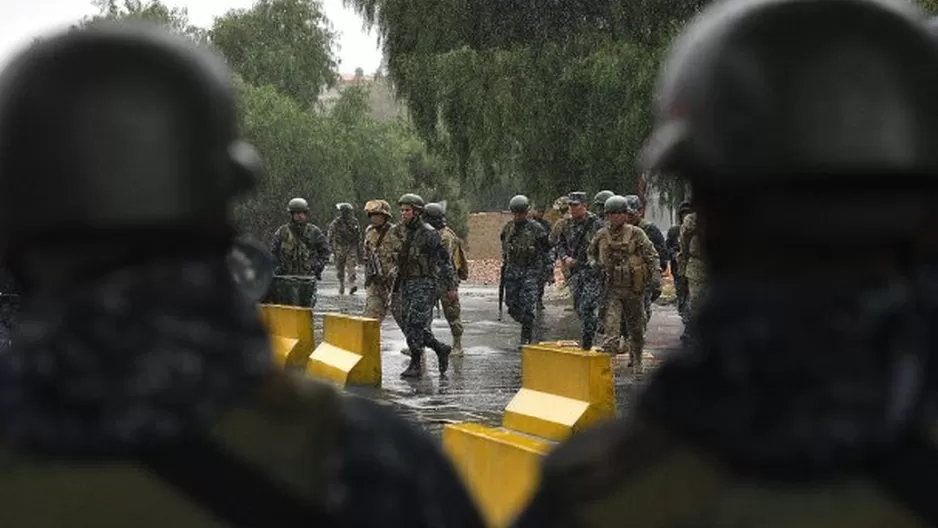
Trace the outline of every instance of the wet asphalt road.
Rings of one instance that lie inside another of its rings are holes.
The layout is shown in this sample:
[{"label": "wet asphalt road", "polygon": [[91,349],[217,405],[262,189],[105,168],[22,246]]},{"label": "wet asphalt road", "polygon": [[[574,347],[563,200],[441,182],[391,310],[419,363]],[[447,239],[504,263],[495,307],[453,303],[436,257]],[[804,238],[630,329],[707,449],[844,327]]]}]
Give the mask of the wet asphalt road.
[{"label": "wet asphalt road", "polygon": [[[383,383],[381,389],[365,388],[349,388],[354,392],[391,405],[396,412],[420,424],[437,436],[445,423],[473,421],[498,426],[504,408],[520,386],[520,354],[518,350],[520,327],[509,318],[506,310],[502,322],[497,321],[497,286],[464,284],[459,288],[465,332],[463,338],[464,356],[451,358],[449,372],[441,378],[438,373],[435,354],[427,350],[424,376],[417,380],[404,380],[399,376],[410,359],[399,352],[406,345],[403,335],[389,316],[382,324]],[[674,306],[656,306],[647,332],[646,351],[659,359],[671,348],[677,345],[682,326]],[[579,323],[572,308],[572,300],[547,300],[541,323],[542,341],[578,339]],[[325,271],[318,290],[319,295],[316,313],[337,312],[360,315],[365,298],[361,290],[354,295],[339,296],[335,270],[330,266]],[[630,393],[640,386],[627,370],[625,356],[618,356],[616,370],[616,392],[619,414],[628,408]],[[451,335],[446,320],[435,312],[433,331],[445,343],[451,343]],[[321,318],[317,318],[317,340],[321,335]]]}]

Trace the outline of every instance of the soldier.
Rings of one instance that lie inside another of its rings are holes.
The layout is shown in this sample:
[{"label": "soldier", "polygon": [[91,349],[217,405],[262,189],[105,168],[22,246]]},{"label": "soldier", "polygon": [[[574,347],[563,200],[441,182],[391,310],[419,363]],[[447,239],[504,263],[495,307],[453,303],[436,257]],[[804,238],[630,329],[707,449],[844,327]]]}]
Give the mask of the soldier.
[{"label": "soldier", "polygon": [[[150,26],[102,24],[49,37],[14,58],[0,80],[0,230],[5,260],[28,291],[13,347],[0,353],[0,479],[4,528],[79,526],[191,527],[198,526],[283,526],[357,526],[482,527],[482,523],[446,458],[427,435],[372,401],[338,392],[324,383],[287,374],[273,364],[269,338],[254,306],[237,288],[225,261],[235,234],[230,212],[236,197],[254,185],[259,160],[251,147],[238,139],[234,93],[224,61],[187,40]],[[49,196],[68,196],[49,209]]]},{"label": "soldier", "polygon": [[593,199],[591,210],[598,218],[603,221],[605,225],[607,219],[604,205],[608,199],[615,195],[614,191],[604,190],[596,194]]},{"label": "soldier", "polygon": [[425,203],[419,195],[408,193],[400,197],[401,223],[394,227],[395,236],[402,241],[397,260],[398,275],[395,295],[400,295],[402,319],[407,345],[411,352],[409,365],[400,376],[405,377],[419,377],[422,373],[421,358],[425,347],[431,348],[437,354],[439,373],[444,374],[447,369],[452,348],[436,339],[430,326],[433,318],[433,311],[441,283],[450,301],[458,298],[457,283],[451,260],[436,230],[420,219]]},{"label": "soldier", "polygon": [[[545,275],[538,288],[537,305],[538,310],[544,310],[543,298],[547,284],[554,284],[555,280],[554,273],[554,264],[556,260],[555,251],[548,241],[547,260],[547,264],[544,271]],[[544,218],[545,206],[531,208],[530,218],[539,223],[546,233],[550,233],[552,229],[551,223]]]},{"label": "soldier", "polygon": [[933,416],[927,413],[924,369],[934,361],[933,276],[928,277],[929,252],[923,234],[934,234],[934,205],[938,191],[938,49],[924,27],[922,12],[911,3],[882,0],[807,2],[800,0],[733,0],[712,4],[678,39],[662,69],[657,126],[643,157],[648,166],[689,179],[692,188],[697,226],[710,280],[705,302],[695,308],[699,334],[686,350],[663,363],[626,420],[581,433],[550,454],[542,473],[541,488],[518,526],[767,527],[936,527]]},{"label": "soldier", "polygon": [[275,258],[277,279],[274,287],[276,303],[314,308],[317,302],[317,281],[321,279],[322,272],[329,259],[329,248],[325,237],[318,227],[308,222],[309,206],[304,198],[294,198],[289,201],[287,211],[290,216],[290,222],[279,227],[274,234],[270,252]]},{"label": "soldier", "polygon": [[[629,211],[627,215],[629,223],[643,229],[653,244],[659,257],[660,272],[666,269],[668,264],[669,258],[664,237],[659,228],[654,224],[644,218],[644,207],[639,195],[628,195],[624,197],[628,203]],[[653,301],[657,300],[661,294],[661,287],[660,282],[656,285],[651,283],[649,289],[645,292],[643,303],[646,315],[644,324],[646,328],[651,317]]]},{"label": "soldier", "polygon": [[550,266],[549,253],[548,233],[539,223],[528,218],[529,199],[522,195],[517,195],[510,200],[509,208],[515,218],[503,227],[500,236],[503,264],[505,299],[509,314],[513,319],[521,324],[521,346],[532,342],[537,296],[544,282],[545,269]]},{"label": "soldier", "polygon": [[458,285],[460,280],[467,280],[469,276],[468,262],[463,246],[463,242],[453,230],[446,225],[445,212],[442,205],[438,203],[428,203],[424,209],[423,213],[426,220],[440,235],[443,244],[451,260],[457,276],[457,297],[450,299],[445,283],[440,283],[438,298],[444,315],[450,327],[452,336],[452,355],[462,355],[462,337],[464,330],[461,318],[461,308],[458,295]]},{"label": "soldier", "polygon": [[335,262],[337,277],[339,281],[339,294],[343,295],[345,291],[345,280],[347,275],[349,279],[350,289],[350,294],[355,294],[357,290],[356,279],[356,269],[360,255],[362,236],[360,225],[353,213],[353,206],[349,203],[340,203],[335,205],[339,215],[328,225],[327,233],[328,243],[335,257]]},{"label": "soldier", "polygon": [[364,257],[365,271],[365,287],[366,295],[363,316],[383,321],[389,310],[397,325],[403,330],[400,312],[400,299],[392,294],[397,268],[396,257],[402,242],[394,236],[395,232],[389,203],[384,200],[370,200],[365,204],[364,211],[368,216],[370,223],[364,232],[362,253]]},{"label": "soldier", "polygon": [[677,224],[673,225],[669,230],[666,237],[666,245],[670,259],[669,264],[674,283],[676,295],[677,307],[679,313],[686,323],[686,305],[688,297],[688,292],[686,278],[679,271],[680,237],[681,227],[685,218],[692,210],[690,202],[684,202],[679,205],[677,216]]},{"label": "soldier", "polygon": [[620,352],[619,347],[622,327],[628,328],[630,360],[629,365],[637,375],[642,372],[642,356],[644,344],[644,329],[645,315],[643,303],[644,293],[649,286],[660,288],[660,271],[658,267],[658,256],[651,242],[643,230],[627,223],[627,216],[632,209],[626,198],[622,196],[614,196],[609,198],[604,206],[609,225],[600,229],[592,241],[589,251],[590,265],[600,270],[603,276],[603,303],[606,307],[605,326],[608,331],[602,344],[603,351],[614,354]]},{"label": "soldier", "polygon": [[585,350],[591,349],[597,328],[597,306],[599,301],[601,284],[597,272],[588,265],[588,248],[602,222],[594,215],[587,211],[587,204],[586,194],[582,192],[571,192],[568,196],[570,217],[561,219],[554,228],[558,232],[557,253],[562,262],[566,281],[574,298],[574,306],[581,323],[581,348]]},{"label": "soldier", "polygon": [[679,262],[679,272],[687,282],[688,297],[686,309],[687,313],[682,340],[686,341],[694,338],[693,314],[703,297],[706,290],[707,276],[707,267],[703,257],[703,253],[696,213],[692,212],[685,217],[680,230],[680,238],[681,258]]}]

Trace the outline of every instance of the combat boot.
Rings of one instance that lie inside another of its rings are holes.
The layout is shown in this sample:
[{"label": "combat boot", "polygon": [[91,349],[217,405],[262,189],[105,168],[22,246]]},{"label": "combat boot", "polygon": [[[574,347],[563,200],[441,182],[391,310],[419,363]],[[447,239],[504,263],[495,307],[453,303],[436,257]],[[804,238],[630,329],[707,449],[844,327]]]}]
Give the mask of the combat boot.
[{"label": "combat boot", "polygon": [[350,289],[349,293],[350,295],[354,295],[358,290],[358,286],[353,284]]},{"label": "combat boot", "polygon": [[462,335],[456,336],[455,334],[453,337],[453,343],[452,347],[451,356],[463,356],[462,341]]},{"label": "combat boot", "polygon": [[436,353],[438,358],[438,368],[441,375],[447,371],[449,363],[449,357],[452,352],[452,347],[436,340],[432,347]]},{"label": "combat boot", "polygon": [[583,337],[581,344],[581,349],[584,350],[591,350],[593,345],[593,337],[591,336],[585,336],[587,337]]},{"label": "combat boot", "polygon": [[410,361],[406,369],[399,375],[403,378],[416,378],[422,376],[422,368],[421,359],[422,351],[411,351],[410,357],[411,357]]},{"label": "combat boot", "polygon": [[339,295],[343,295],[345,292],[345,288],[344,279],[340,279],[339,284]]},{"label": "combat boot", "polygon": [[531,343],[532,341],[533,328],[529,325],[522,325],[521,332],[521,337],[520,344],[523,346]]}]

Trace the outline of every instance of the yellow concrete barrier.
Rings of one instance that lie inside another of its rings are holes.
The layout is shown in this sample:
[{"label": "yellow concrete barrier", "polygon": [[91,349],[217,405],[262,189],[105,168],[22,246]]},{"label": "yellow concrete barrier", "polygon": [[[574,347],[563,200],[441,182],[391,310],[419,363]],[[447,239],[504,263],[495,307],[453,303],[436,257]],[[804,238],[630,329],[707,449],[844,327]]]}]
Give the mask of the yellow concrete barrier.
[{"label": "yellow concrete barrier", "polygon": [[304,368],[315,346],[313,311],[308,308],[280,305],[261,304],[260,307],[262,320],[269,333],[275,361],[282,367],[295,367]]},{"label": "yellow concrete barrier", "polygon": [[306,371],[312,376],[328,380],[340,386],[349,384],[356,385],[380,386],[382,375],[380,348],[380,324],[378,320],[335,313],[324,315],[322,341],[309,358]]},{"label": "yellow concrete barrier", "polygon": [[502,425],[506,428],[556,441],[562,441],[574,433],[599,421],[615,418],[615,390],[612,357],[607,354],[581,350],[565,346],[544,343],[522,347],[522,387],[506,407]]},{"label": "yellow concrete barrier", "polygon": [[541,458],[554,446],[552,442],[503,429],[488,427],[473,423],[448,424],[443,429],[443,449],[449,453],[456,469],[466,484],[469,492],[485,516],[488,527],[506,527],[517,516],[530,499],[539,481]]}]

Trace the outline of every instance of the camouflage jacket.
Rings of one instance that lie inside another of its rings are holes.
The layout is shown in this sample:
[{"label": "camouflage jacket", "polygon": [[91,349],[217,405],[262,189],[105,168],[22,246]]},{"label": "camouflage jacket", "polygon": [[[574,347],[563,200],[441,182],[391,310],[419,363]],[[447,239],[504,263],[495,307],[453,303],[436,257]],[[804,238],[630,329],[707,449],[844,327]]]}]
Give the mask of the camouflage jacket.
[{"label": "camouflage jacket", "polygon": [[329,260],[330,250],[325,237],[319,228],[312,224],[299,225],[291,223],[280,226],[274,234],[271,251],[276,263],[276,274],[281,275],[300,275],[307,276],[320,274]]},{"label": "camouflage jacket", "polygon": [[719,528],[742,527],[779,528],[923,528],[928,525],[897,503],[871,479],[856,473],[833,474],[791,482],[782,481],[759,475],[738,473],[696,446],[681,443],[680,437],[640,419],[633,418],[612,422],[578,434],[548,456],[543,466],[541,482],[533,500],[515,523],[516,528],[557,528],[571,526],[586,528],[606,528],[612,526],[640,526],[644,528]]},{"label": "camouflage jacket", "polygon": [[440,235],[432,226],[417,219],[407,223],[400,223],[393,228],[395,237],[401,241],[400,249],[396,257],[399,280],[418,279],[426,278],[438,280],[441,286],[447,290],[454,290],[458,286],[451,258],[442,242]]},{"label": "camouflage jacket", "polygon": [[588,253],[590,266],[597,268],[603,273],[607,288],[629,288],[636,293],[642,293],[649,284],[660,283],[660,271],[658,267],[658,255],[652,243],[642,229],[627,224],[617,227],[602,227],[592,240]]},{"label": "camouflage jacket", "polygon": [[459,280],[467,280],[469,276],[469,267],[462,239],[448,226],[445,226],[437,231],[440,233],[442,243],[450,256],[456,275]]},{"label": "camouflage jacket", "polygon": [[663,270],[667,268],[669,260],[669,254],[666,243],[665,237],[657,226],[649,221],[643,218],[638,225],[645,233],[654,246],[659,258],[660,265],[659,269]]},{"label": "camouflage jacket", "polygon": [[352,216],[344,216],[340,215],[333,220],[329,225],[327,231],[327,236],[329,245],[334,252],[339,248],[350,248],[357,249],[361,241],[362,232],[358,221]]},{"label": "camouflage jacket", "polygon": [[379,228],[369,224],[365,231],[362,250],[364,258],[367,285],[373,282],[390,285],[396,275],[397,265],[396,259],[402,242],[397,236],[397,231],[394,224],[388,222]]},{"label": "camouflage jacket", "polygon": [[[483,522],[447,458],[429,437],[379,405],[359,397],[341,394],[314,380],[294,378],[282,372],[273,375],[241,404],[228,410],[209,432],[209,438],[236,459],[257,468],[261,476],[279,485],[284,493],[292,494],[338,519],[340,525],[378,528],[389,526],[482,528]],[[4,498],[3,525],[7,528],[28,528],[62,526],[132,526],[142,528],[211,528],[229,526],[209,510],[152,475],[148,469],[130,459],[116,457],[102,460],[62,460],[20,451],[0,442],[0,492]]]},{"label": "camouflage jacket", "polygon": [[559,259],[573,258],[576,262],[576,266],[570,270],[571,275],[583,270],[589,269],[588,262],[588,249],[596,233],[602,226],[600,219],[591,213],[587,213],[586,217],[580,221],[575,220],[571,217],[562,219],[555,224],[554,228],[557,233],[556,252]]},{"label": "camouflage jacket", "polygon": [[511,220],[503,228],[500,235],[502,250],[502,260],[505,266],[505,274],[511,276],[532,273],[543,277],[552,263],[548,234],[538,221],[528,219],[520,223]]},{"label": "camouflage jacket", "polygon": [[680,232],[680,249],[679,274],[693,280],[701,281],[706,278],[706,274],[699,234],[697,231],[697,217],[696,213],[690,213],[684,219]]}]

